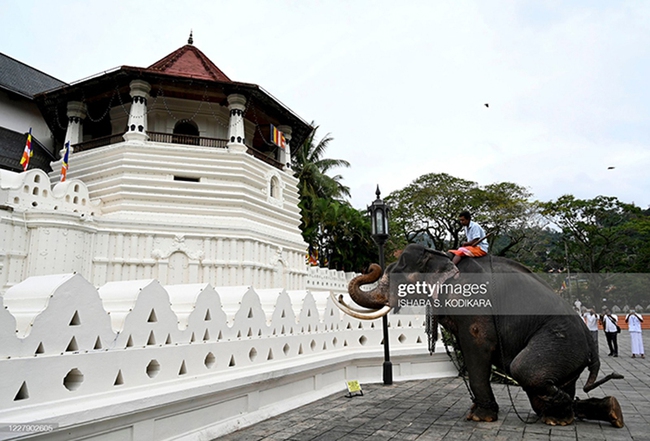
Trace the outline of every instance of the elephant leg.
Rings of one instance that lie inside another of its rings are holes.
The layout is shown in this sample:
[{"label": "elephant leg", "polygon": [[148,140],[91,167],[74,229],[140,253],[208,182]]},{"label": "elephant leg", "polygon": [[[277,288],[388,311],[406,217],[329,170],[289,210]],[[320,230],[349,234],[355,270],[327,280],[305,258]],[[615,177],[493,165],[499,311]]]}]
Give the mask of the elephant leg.
[{"label": "elephant leg", "polygon": [[618,400],[614,397],[609,396],[601,399],[596,398],[592,398],[584,400],[576,399],[574,403],[574,409],[576,417],[583,419],[589,419],[609,422],[613,426],[619,428],[624,427],[624,421],[622,411]]},{"label": "elephant leg", "polygon": [[470,388],[474,396],[474,402],[467,416],[467,420],[492,422],[498,420],[498,407],[490,384],[491,368],[491,359],[496,343],[494,330],[488,317],[482,316],[458,323],[458,339],[468,372]]},{"label": "elephant leg", "polygon": [[556,357],[550,357],[544,337],[531,339],[528,346],[517,355],[510,365],[510,370],[513,377],[522,387],[528,395],[532,408],[541,418],[544,423],[551,425],[570,425],[574,420],[573,398],[575,394],[575,382],[581,371],[579,364],[567,363]]},{"label": "elephant leg", "polygon": [[571,396],[561,389],[550,384],[545,387],[524,388],[529,398],[532,408],[545,424],[565,426],[574,422],[574,411]]}]

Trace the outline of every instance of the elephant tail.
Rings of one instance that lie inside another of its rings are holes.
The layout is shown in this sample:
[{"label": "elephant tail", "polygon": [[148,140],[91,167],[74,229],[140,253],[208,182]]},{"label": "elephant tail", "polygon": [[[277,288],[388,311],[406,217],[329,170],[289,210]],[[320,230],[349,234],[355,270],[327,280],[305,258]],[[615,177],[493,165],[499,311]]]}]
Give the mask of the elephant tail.
[{"label": "elephant tail", "polygon": [[600,365],[600,361],[598,357],[594,357],[591,361],[588,367],[589,375],[586,383],[583,388],[583,391],[586,393],[600,386],[610,380],[615,379],[623,379],[624,376],[615,372],[608,375],[597,381]]},{"label": "elephant tail", "polygon": [[597,387],[596,382],[599,373],[600,363],[599,359],[595,358],[588,366],[589,374],[587,381],[583,388],[584,393]]},{"label": "elephant tail", "polygon": [[597,376],[597,371],[595,375],[590,370],[590,374],[587,382],[583,388],[583,390],[585,393],[590,391],[612,379],[623,379],[624,376],[615,372],[612,373],[597,381],[594,380]]}]

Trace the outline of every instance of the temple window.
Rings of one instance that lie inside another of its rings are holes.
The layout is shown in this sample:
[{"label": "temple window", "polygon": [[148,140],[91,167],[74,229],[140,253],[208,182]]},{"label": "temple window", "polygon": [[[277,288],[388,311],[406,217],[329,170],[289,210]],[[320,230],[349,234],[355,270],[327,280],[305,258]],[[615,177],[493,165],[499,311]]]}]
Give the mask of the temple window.
[{"label": "temple window", "polygon": [[273,176],[270,181],[270,196],[273,198],[279,198],[280,194],[279,187],[279,181],[277,177]]},{"label": "temple window", "polygon": [[195,145],[199,145],[199,130],[196,124],[192,121],[178,121],[173,130],[174,135],[172,139],[172,143]]}]

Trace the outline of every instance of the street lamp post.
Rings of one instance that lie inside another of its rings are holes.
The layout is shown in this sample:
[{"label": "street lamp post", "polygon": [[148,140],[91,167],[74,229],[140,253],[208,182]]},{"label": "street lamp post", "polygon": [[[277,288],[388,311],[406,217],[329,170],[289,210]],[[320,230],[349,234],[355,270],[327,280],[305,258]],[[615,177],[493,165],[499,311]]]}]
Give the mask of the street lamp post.
[{"label": "street lamp post", "polygon": [[[384,245],[389,236],[388,219],[388,214],[389,208],[380,197],[380,191],[377,185],[376,195],[377,199],[368,208],[368,212],[371,216],[372,232],[372,238],[377,245],[379,250],[379,264],[383,270],[385,268],[384,253]],[[392,364],[390,360],[389,344],[388,321],[387,314],[382,317],[384,353],[383,374],[383,381],[385,385],[391,385],[393,381],[392,368]]]}]

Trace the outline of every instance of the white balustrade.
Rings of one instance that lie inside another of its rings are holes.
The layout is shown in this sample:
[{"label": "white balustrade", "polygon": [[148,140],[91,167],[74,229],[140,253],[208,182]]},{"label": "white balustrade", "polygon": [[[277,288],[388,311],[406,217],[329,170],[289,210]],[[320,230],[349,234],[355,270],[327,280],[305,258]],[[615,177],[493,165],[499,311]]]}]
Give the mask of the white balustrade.
[{"label": "white balustrade", "polygon": [[[329,298],[329,292],[241,287],[213,287],[208,284],[169,285],[165,287],[153,279],[107,283],[97,289],[78,274],[31,277],[7,290],[0,298],[0,384],[0,422],[54,422],[68,431],[50,433],[47,439],[71,439],[108,430],[118,436],[128,426],[141,435],[119,439],[165,439],[197,432],[214,436],[343,389],[345,380],[380,381],[382,354],[382,321],[362,322],[342,314]],[[442,354],[429,357],[422,317],[396,315],[389,321],[396,380],[453,373]],[[146,411],[153,428],[147,436],[135,428]],[[181,427],[171,422],[184,412],[188,414]],[[209,404],[214,412],[208,418],[201,409]]]}]

